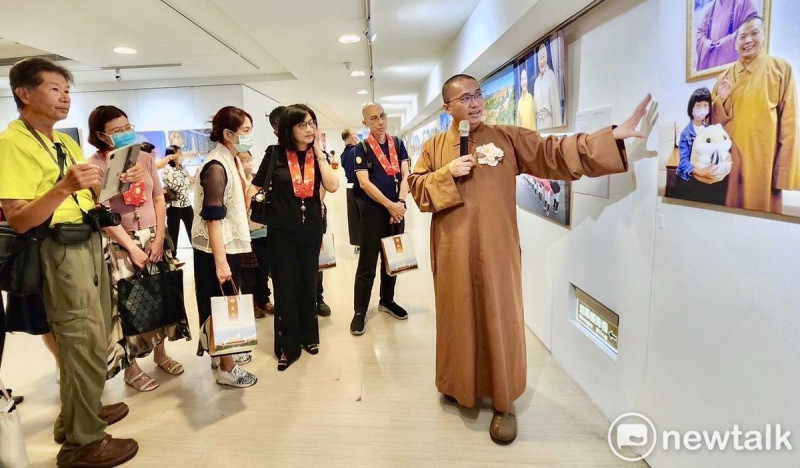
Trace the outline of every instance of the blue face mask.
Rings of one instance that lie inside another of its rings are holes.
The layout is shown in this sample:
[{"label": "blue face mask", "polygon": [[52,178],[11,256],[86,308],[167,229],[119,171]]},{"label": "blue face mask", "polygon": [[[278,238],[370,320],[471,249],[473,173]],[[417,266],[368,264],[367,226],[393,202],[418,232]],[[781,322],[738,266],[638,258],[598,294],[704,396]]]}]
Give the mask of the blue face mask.
[{"label": "blue face mask", "polygon": [[136,134],[132,131],[111,135],[111,138],[115,148],[119,148],[135,143],[136,138]]}]

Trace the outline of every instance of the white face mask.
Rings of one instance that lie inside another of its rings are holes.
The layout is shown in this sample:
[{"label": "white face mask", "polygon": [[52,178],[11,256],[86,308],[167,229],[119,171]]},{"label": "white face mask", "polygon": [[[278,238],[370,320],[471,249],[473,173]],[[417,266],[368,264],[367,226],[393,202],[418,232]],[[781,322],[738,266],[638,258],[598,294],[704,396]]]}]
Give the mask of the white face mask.
[{"label": "white face mask", "polygon": [[254,143],[254,135],[250,134],[243,135],[237,134],[239,141],[239,143],[234,144],[237,151],[241,153],[249,151],[252,147]]},{"label": "white face mask", "polygon": [[697,120],[703,121],[707,117],[709,113],[709,109],[697,109],[693,110],[693,117]]}]

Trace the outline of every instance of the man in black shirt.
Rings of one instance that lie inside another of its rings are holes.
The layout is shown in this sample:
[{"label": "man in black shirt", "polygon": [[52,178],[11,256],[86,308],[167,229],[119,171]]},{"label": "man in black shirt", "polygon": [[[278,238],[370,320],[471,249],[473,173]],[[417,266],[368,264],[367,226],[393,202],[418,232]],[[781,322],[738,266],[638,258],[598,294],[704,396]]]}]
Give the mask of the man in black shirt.
[{"label": "man in black shirt", "polygon": [[[363,124],[370,128],[370,137],[355,148],[355,171],[361,191],[358,201],[361,209],[360,228],[360,244],[361,249],[354,287],[354,304],[355,314],[350,326],[351,335],[362,335],[365,331],[365,321],[378,258],[381,254],[381,238],[404,232],[405,198],[408,193],[407,177],[409,172],[408,154],[402,141],[387,134],[387,117],[381,104],[369,103],[362,108]],[[394,302],[396,278],[387,274],[384,258],[382,262],[379,310],[388,313],[396,319],[405,320],[408,316],[407,312]]]},{"label": "man in black shirt", "polygon": [[352,129],[345,129],[341,135],[346,146],[341,156],[341,161],[348,185],[346,192],[349,240],[351,245],[355,246],[355,254],[360,253],[359,230],[360,217],[359,208],[356,199],[356,194],[358,190],[358,184],[355,172],[355,150],[359,140]]}]

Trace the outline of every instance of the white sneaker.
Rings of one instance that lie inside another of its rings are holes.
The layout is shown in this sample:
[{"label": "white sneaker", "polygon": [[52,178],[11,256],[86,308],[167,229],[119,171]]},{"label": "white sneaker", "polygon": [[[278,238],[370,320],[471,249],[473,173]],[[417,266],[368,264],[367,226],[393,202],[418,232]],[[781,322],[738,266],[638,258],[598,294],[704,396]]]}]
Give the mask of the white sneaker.
[{"label": "white sneaker", "polygon": [[[252,357],[250,353],[239,353],[233,355],[234,360],[236,365],[244,365],[249,363],[252,361]],[[220,358],[218,357],[211,357],[211,368],[217,370],[219,367]]]},{"label": "white sneaker", "polygon": [[241,388],[249,387],[254,385],[257,383],[257,379],[255,375],[242,369],[237,365],[229,372],[225,372],[220,369],[217,370],[216,375],[216,383],[218,384]]}]

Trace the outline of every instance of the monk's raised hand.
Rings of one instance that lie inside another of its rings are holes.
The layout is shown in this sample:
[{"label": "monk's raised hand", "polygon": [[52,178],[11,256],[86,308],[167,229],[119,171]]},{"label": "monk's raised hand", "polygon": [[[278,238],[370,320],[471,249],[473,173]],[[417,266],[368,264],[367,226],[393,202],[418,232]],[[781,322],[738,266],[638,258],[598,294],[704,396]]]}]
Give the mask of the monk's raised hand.
[{"label": "monk's raised hand", "polygon": [[644,138],[646,135],[641,131],[637,131],[637,128],[642,119],[645,115],[651,102],[652,98],[649,93],[639,104],[631,117],[617,127],[613,129],[612,134],[614,138],[619,140],[632,137],[637,138]]},{"label": "monk's raised hand", "polygon": [[733,86],[728,78],[724,78],[719,80],[717,84],[717,93],[720,98],[724,101],[729,97],[732,91]]},{"label": "monk's raised hand", "polygon": [[469,174],[473,167],[476,163],[474,156],[470,155],[465,155],[451,161],[448,166],[450,172],[453,177],[460,177]]}]

